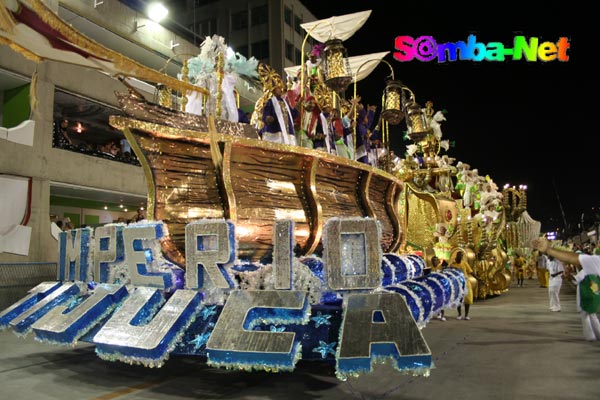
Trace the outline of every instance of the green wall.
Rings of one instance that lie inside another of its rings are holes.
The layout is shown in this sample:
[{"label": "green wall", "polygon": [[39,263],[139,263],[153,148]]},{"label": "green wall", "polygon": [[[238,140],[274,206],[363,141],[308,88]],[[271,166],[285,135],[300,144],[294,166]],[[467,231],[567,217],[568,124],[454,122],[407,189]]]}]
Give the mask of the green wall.
[{"label": "green wall", "polygon": [[81,224],[80,219],[80,214],[70,213],[66,213],[65,211],[64,216],[64,218],[70,218],[71,222],[72,223],[74,228],[80,228]]},{"label": "green wall", "polygon": [[100,225],[100,217],[96,215],[85,215],[84,218],[84,224],[90,226],[96,226]]},{"label": "green wall", "polygon": [[17,88],[6,90],[4,94],[2,118],[2,126],[6,128],[13,128],[29,118],[31,113],[29,100],[30,84],[26,84]]}]

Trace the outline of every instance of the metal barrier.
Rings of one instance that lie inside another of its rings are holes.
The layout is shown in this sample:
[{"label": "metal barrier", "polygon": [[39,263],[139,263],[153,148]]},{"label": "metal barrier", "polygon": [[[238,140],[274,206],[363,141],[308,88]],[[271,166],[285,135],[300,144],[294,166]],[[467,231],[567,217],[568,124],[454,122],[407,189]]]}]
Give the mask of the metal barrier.
[{"label": "metal barrier", "polygon": [[0,312],[27,295],[28,291],[40,283],[46,281],[57,281],[57,271],[58,265],[54,262],[35,262],[31,263],[6,263],[0,264]]}]

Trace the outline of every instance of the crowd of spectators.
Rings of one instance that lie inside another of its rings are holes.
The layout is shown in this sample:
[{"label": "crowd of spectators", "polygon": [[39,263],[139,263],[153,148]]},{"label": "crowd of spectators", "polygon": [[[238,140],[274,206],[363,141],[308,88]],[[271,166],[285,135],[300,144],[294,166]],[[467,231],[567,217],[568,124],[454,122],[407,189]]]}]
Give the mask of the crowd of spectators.
[{"label": "crowd of spectators", "polygon": [[103,143],[91,143],[79,138],[72,138],[68,130],[69,121],[65,119],[59,121],[55,121],[54,126],[53,147],[81,153],[93,156],[105,158],[135,165],[140,165],[139,161],[132,151],[130,146],[126,139],[110,139]]}]

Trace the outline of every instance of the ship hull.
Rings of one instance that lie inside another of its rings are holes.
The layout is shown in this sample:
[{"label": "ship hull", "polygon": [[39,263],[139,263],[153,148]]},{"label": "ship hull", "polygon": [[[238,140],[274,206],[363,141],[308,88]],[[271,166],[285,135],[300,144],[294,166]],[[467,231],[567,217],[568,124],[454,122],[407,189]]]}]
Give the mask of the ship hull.
[{"label": "ship hull", "polygon": [[287,219],[294,221],[295,254],[308,255],[319,251],[325,222],[332,217],[369,217],[379,220],[382,232],[381,243],[383,251],[390,252],[399,249],[402,241],[399,207],[403,183],[392,175],[370,166],[315,150],[263,141],[259,139],[255,129],[247,124],[217,121],[211,118],[175,112],[159,106],[122,97],[122,108],[131,116],[125,117],[111,116],[111,125],[123,131],[143,166],[148,182],[148,218],[162,221],[168,226],[169,236],[162,249],[178,264],[184,265],[185,243],[185,225],[192,221],[205,218],[223,218],[234,222],[239,258],[255,261],[266,259],[273,251],[273,221]]}]

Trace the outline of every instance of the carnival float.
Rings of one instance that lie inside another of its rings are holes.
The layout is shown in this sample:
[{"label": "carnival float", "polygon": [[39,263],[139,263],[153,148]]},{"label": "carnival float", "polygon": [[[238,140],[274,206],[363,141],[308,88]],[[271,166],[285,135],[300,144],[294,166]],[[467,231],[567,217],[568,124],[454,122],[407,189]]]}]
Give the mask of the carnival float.
[{"label": "carnival float", "polygon": [[[334,362],[338,378],[370,372],[373,362],[389,361],[401,372],[427,376],[433,365],[431,353],[420,331],[441,310],[461,304],[468,278],[478,299],[506,292],[511,281],[506,269],[508,245],[525,251],[528,237],[539,234],[519,199],[507,199],[490,177],[447,155],[449,140],[443,140],[441,124],[446,117],[429,102],[422,108],[411,89],[395,78],[393,68],[383,59],[389,51],[349,58],[342,43],[363,25],[371,11],[333,17],[301,25],[308,35],[324,47],[317,80],[307,78],[304,64],[286,71],[297,86],[287,88],[300,108],[309,93],[322,106],[345,111],[356,119],[356,84],[381,63],[389,65],[391,73],[382,96],[379,129],[381,147],[376,152],[375,163],[358,162],[357,131],[350,129],[345,144],[349,157],[288,142],[278,143],[262,139],[259,124],[239,122],[233,89],[237,73],[261,78],[264,93],[256,106],[254,122],[260,121],[260,111],[285,82],[277,72],[239,54],[227,57],[225,40],[215,35],[202,44],[200,55],[186,58],[178,79],[147,68],[100,45],[71,28],[39,0],[14,0],[3,3],[0,41],[35,60],[58,60],[105,71],[123,82],[126,91],[116,94],[125,116],[113,116],[109,122],[125,134],[142,165],[148,182],[148,220],[130,224],[111,224],[94,229],[84,228],[61,233],[58,280],[37,285],[26,297],[0,313],[0,326],[24,336],[32,332],[37,340],[67,346],[82,341],[92,343],[101,359],[161,367],[172,354],[204,356],[210,366],[250,370],[290,371],[300,359]],[[458,251],[464,252],[475,274],[467,276],[455,267],[427,274],[433,254],[450,262]],[[404,121],[410,141],[403,159],[394,158],[390,149],[390,132]],[[157,84],[157,101],[146,99],[129,81],[130,77]],[[353,83],[354,96],[346,100],[344,93]]]}]

